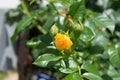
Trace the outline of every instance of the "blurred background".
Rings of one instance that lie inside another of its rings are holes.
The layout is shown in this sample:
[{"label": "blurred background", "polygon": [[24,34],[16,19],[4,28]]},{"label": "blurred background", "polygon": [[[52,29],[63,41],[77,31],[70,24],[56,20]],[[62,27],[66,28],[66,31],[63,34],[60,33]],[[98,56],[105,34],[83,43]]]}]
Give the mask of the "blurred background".
[{"label": "blurred background", "polygon": [[[17,61],[15,53],[11,44],[10,38],[13,33],[15,26],[16,25],[11,25],[11,26],[6,24],[5,13],[10,9],[18,8],[17,7],[20,3],[20,1],[19,0],[1,0],[0,3],[0,80],[18,80],[18,74],[16,70],[17,68]],[[14,27],[11,27],[12,26]]]},{"label": "blurred background", "polygon": [[[18,80],[17,62],[16,52],[15,51],[15,47],[13,47],[13,43],[11,42],[10,38],[12,35],[15,29],[17,23],[15,23],[11,25],[7,23],[7,19],[9,19],[5,17],[7,16],[6,12],[11,9],[16,9],[20,3],[20,1],[18,0],[1,0],[0,3],[0,80]],[[118,0],[86,0],[86,7],[94,11],[107,14],[116,24],[116,26],[119,26],[115,28],[116,32],[115,34],[116,36],[114,37],[120,37],[120,27],[119,29],[120,25],[120,1]],[[13,14],[9,14],[13,17],[17,15],[12,13]],[[29,1],[31,0],[27,0]]]}]

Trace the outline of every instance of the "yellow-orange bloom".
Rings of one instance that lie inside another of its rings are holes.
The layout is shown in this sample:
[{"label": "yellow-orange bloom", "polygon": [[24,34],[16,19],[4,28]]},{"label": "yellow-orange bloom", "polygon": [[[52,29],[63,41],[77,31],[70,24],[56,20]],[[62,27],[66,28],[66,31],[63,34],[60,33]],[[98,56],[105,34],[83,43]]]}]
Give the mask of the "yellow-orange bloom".
[{"label": "yellow-orange bloom", "polygon": [[54,42],[57,49],[62,50],[67,50],[72,46],[72,42],[68,36],[64,34],[58,33],[57,33],[55,37],[55,41]]}]

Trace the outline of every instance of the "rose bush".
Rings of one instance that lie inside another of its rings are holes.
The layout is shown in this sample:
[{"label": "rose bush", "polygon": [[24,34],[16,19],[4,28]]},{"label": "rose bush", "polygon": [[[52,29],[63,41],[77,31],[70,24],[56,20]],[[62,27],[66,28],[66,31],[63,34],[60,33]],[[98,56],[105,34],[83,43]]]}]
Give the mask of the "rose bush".
[{"label": "rose bush", "polygon": [[[19,32],[23,30],[27,31],[28,32],[34,28],[35,28],[40,32],[34,34],[36,35],[26,42],[27,46],[32,49],[31,52],[35,60],[33,64],[42,67],[49,69],[55,69],[57,74],[59,72],[63,74],[62,79],[63,80],[119,80],[120,78],[120,55],[119,57],[120,51],[119,52],[120,46],[120,42],[119,41],[120,37],[116,36],[115,22],[111,18],[108,14],[103,13],[99,13],[91,10],[92,9],[97,11],[98,7],[99,6],[92,8],[93,5],[89,6],[94,1],[82,0],[48,0],[47,2],[47,6],[43,5],[42,1],[37,0],[33,0],[28,4],[25,0],[21,0],[21,4],[16,11],[16,12],[20,12],[17,17],[21,19],[19,21],[14,34],[11,39],[14,40]],[[61,80],[60,78],[56,78],[56,79]],[[118,30],[116,34],[119,34]],[[88,2],[89,4],[85,4]],[[54,27],[52,26],[54,23]],[[56,77],[59,76],[58,74]]]}]

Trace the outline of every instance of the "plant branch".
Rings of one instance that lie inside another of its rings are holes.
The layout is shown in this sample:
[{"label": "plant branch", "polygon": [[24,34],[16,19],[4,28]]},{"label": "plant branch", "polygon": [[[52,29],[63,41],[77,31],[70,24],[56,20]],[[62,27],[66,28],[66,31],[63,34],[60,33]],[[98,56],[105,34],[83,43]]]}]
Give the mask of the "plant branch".
[{"label": "plant branch", "polygon": [[27,16],[31,16],[30,12],[29,11],[27,6],[26,5],[26,4],[24,0],[20,0],[21,2],[21,4],[23,8],[23,13],[27,15]]},{"label": "plant branch", "polygon": [[[23,8],[23,13],[27,15],[27,16],[31,16],[31,15],[26,4],[24,0],[20,0]],[[37,29],[44,34],[48,33],[46,31],[46,30],[39,25],[34,21],[32,22],[35,26],[36,24]]]},{"label": "plant branch", "polygon": [[46,34],[47,33],[45,29],[44,29],[39,25],[37,25],[37,29],[43,33],[44,34]]},{"label": "plant branch", "polygon": [[78,67],[78,71],[81,76],[81,69],[79,65],[79,63],[74,54],[75,54],[75,52],[71,53],[73,54],[72,57],[73,59],[76,63]]}]

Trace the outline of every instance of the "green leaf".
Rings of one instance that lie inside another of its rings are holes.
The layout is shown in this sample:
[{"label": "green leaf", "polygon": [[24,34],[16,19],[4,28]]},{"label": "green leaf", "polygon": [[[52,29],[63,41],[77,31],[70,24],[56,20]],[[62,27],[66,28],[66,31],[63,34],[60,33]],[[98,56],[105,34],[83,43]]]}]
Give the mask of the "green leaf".
[{"label": "green leaf", "polygon": [[84,27],[84,28],[80,36],[80,39],[85,42],[91,41],[95,36],[95,33],[88,27]]},{"label": "green leaf", "polygon": [[59,69],[61,72],[66,73],[72,73],[78,71],[78,66],[74,60],[70,57],[69,58],[69,59],[62,60],[64,59],[62,59],[60,63],[61,67]]},{"label": "green leaf", "polygon": [[[69,10],[70,6],[77,1],[73,0],[68,0],[68,2],[63,2],[62,4],[64,7],[65,8],[68,10]],[[64,1],[65,1],[66,0],[64,0]]]},{"label": "green leaf", "polygon": [[[120,75],[118,71],[117,70],[116,71],[114,67],[110,65],[108,69],[107,74],[113,78],[119,78],[120,78]],[[120,79],[118,79],[118,80],[119,80]]]},{"label": "green leaf", "polygon": [[70,1],[68,0],[54,0],[57,1],[68,2]]},{"label": "green leaf", "polygon": [[113,32],[115,28],[115,23],[105,15],[99,15],[91,17],[93,21],[96,25],[98,27],[99,26],[104,28],[104,27],[109,29],[112,34],[113,34]]},{"label": "green leaf", "polygon": [[32,64],[34,64],[41,67],[47,67],[48,63],[52,61],[56,61],[60,59],[60,57],[53,54],[49,54],[47,53],[45,54],[44,54],[38,57],[34,63]]},{"label": "green leaf", "polygon": [[120,42],[118,42],[115,44],[115,48],[119,51],[118,52],[120,56]]},{"label": "green leaf", "polygon": [[41,42],[40,38],[39,40],[33,38],[33,39],[27,41],[26,44],[28,47],[34,48],[38,46],[38,44],[39,46]]},{"label": "green leaf", "polygon": [[120,42],[118,42],[115,44],[115,48],[120,48]]},{"label": "green leaf", "polygon": [[92,54],[97,53],[101,53],[101,55],[104,51],[104,47],[100,45],[93,45],[95,46],[91,46],[88,50],[89,50],[89,53],[94,53]]},{"label": "green leaf", "polygon": [[52,39],[49,32],[47,34],[40,36],[40,40],[47,44],[47,45],[51,45],[50,44],[52,41]]},{"label": "green leaf", "polygon": [[103,80],[100,76],[90,73],[83,73],[85,74],[81,75],[89,80]]},{"label": "green leaf", "polygon": [[109,40],[106,35],[106,34],[100,31],[99,33],[99,30],[96,34],[95,38],[92,40],[92,44],[95,45],[107,46],[109,42]]},{"label": "green leaf", "polygon": [[63,79],[61,80],[83,80],[80,74],[78,73],[73,73],[68,75]]},{"label": "green leaf", "polygon": [[68,73],[73,73],[79,70],[77,69],[79,68],[73,67],[66,68],[62,67],[58,69],[63,73],[70,74]]},{"label": "green leaf", "polygon": [[31,24],[33,17],[29,17],[27,16],[23,18],[17,25],[14,33],[12,37],[11,38],[12,41],[14,41],[18,33],[23,30]]},{"label": "green leaf", "polygon": [[30,5],[36,2],[38,0],[32,0],[30,3]]},{"label": "green leaf", "polygon": [[90,64],[90,62],[84,62],[82,66],[81,67],[81,68],[86,70],[87,71],[97,75],[101,75],[99,73],[99,71],[95,65],[94,64]]},{"label": "green leaf", "polygon": [[40,54],[40,50],[35,48],[31,50],[31,53],[34,60],[37,59]]},{"label": "green leaf", "polygon": [[69,2],[69,0],[49,0],[47,1],[54,2]]},{"label": "green leaf", "polygon": [[85,24],[84,25],[89,27],[94,31],[95,31],[96,34],[97,32],[96,25],[94,21],[93,22],[92,18],[89,18],[85,20]]},{"label": "green leaf", "polygon": [[114,47],[112,47],[108,49],[109,59],[113,66],[119,68],[120,68],[120,56],[118,52],[118,49]]},{"label": "green leaf", "polygon": [[74,3],[70,6],[70,11],[68,12],[68,16],[69,15],[75,20],[81,19],[82,21],[84,14],[85,16],[85,4],[84,0],[81,0],[81,1]]},{"label": "green leaf", "polygon": [[47,20],[43,26],[43,28],[47,31],[49,31],[53,24],[55,20],[55,15],[51,16],[50,15],[47,19]]}]

